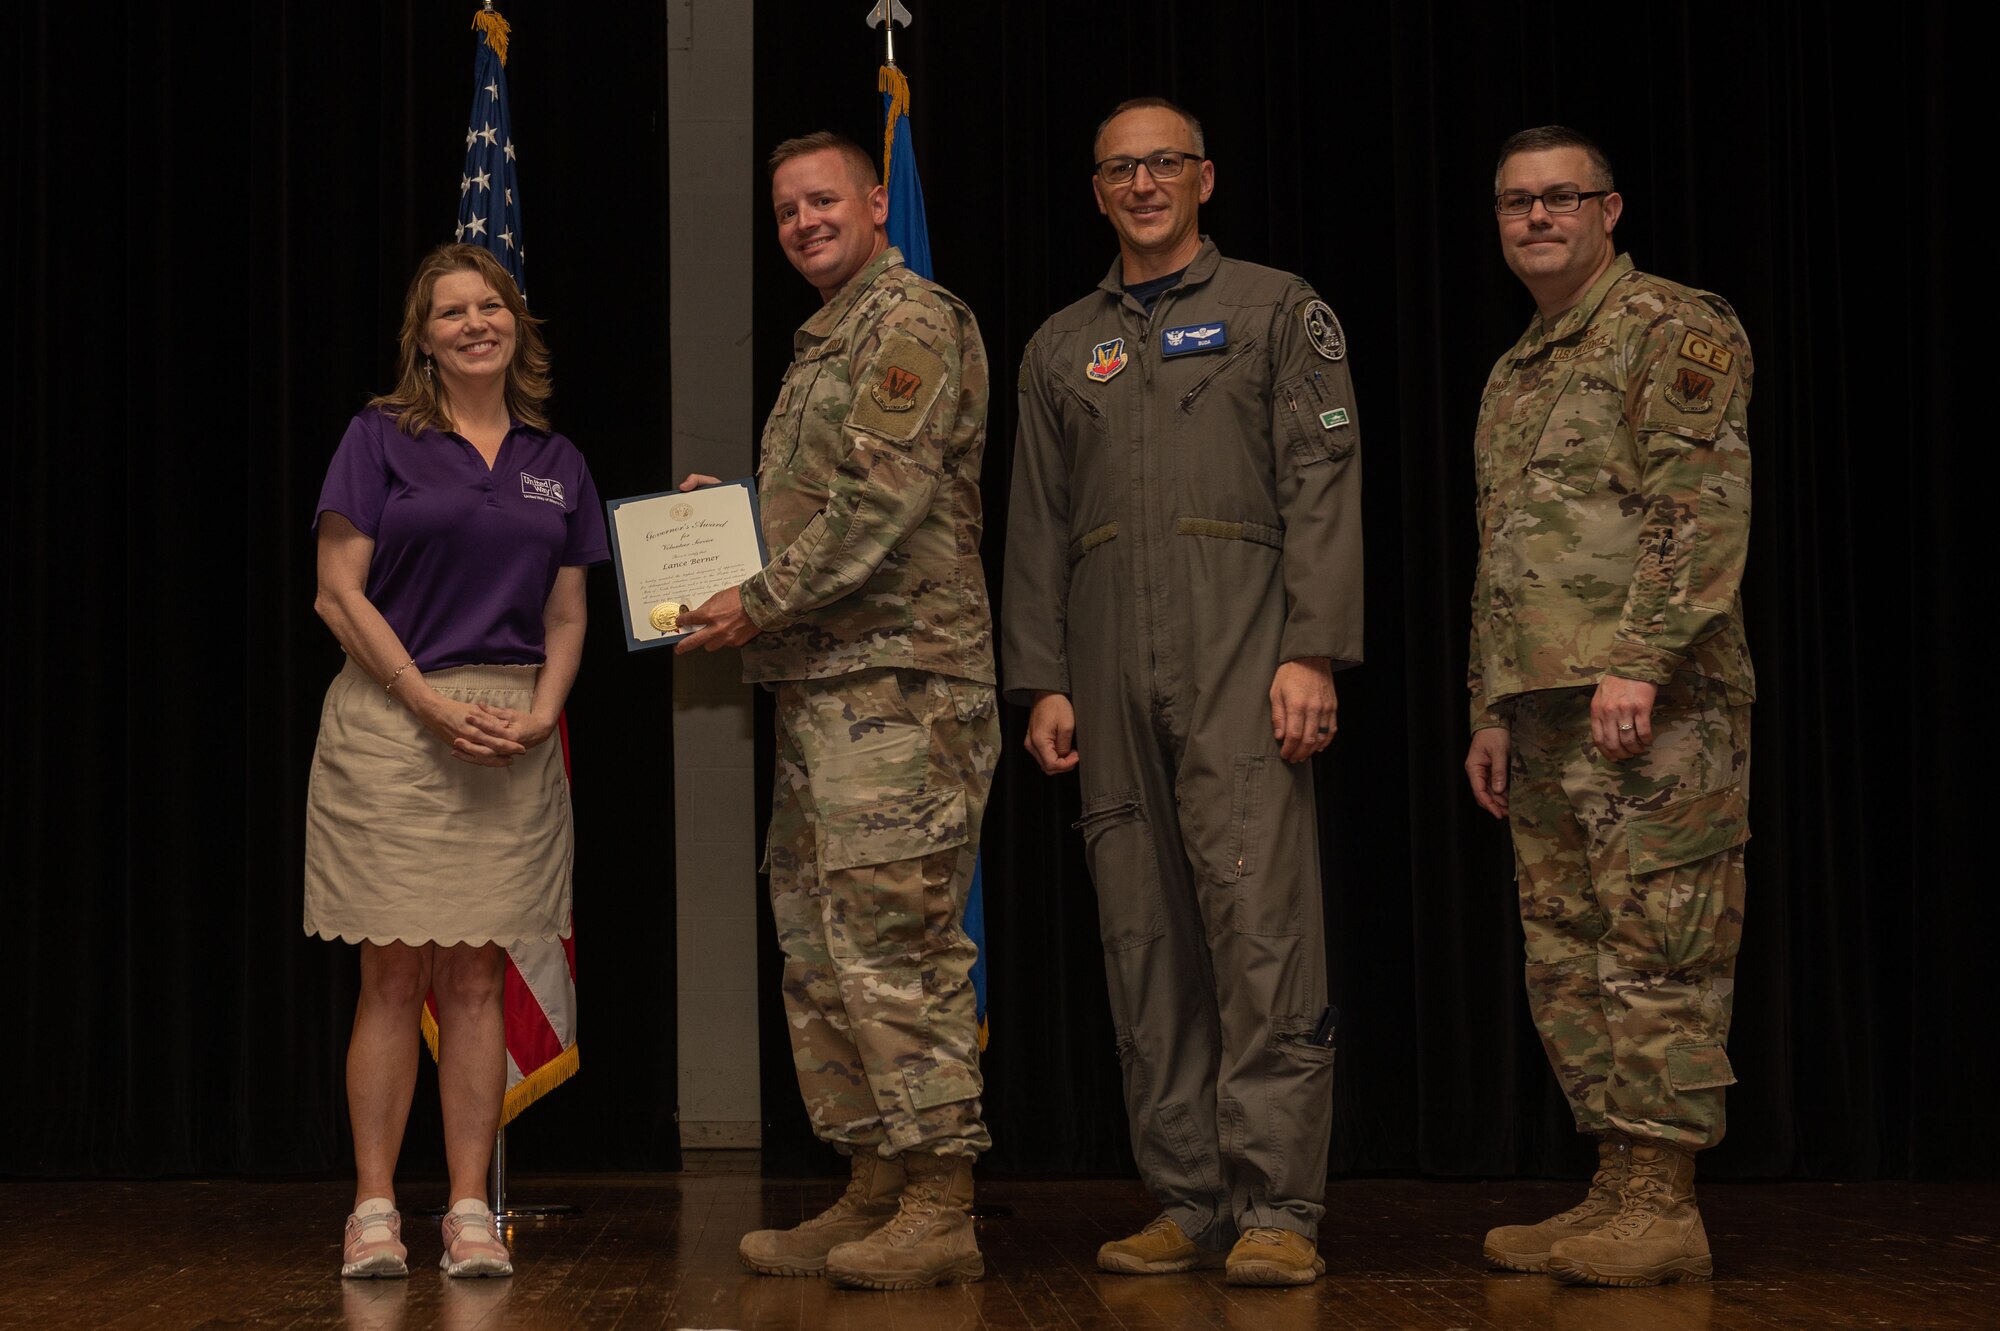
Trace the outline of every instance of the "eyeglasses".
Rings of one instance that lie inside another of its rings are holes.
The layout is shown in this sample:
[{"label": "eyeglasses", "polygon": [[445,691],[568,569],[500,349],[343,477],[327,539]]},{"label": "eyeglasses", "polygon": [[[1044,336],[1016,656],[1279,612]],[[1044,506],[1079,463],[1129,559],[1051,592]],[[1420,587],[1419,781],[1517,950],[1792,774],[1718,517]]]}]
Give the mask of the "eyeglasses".
[{"label": "eyeglasses", "polygon": [[1584,200],[1605,196],[1611,192],[1607,190],[1587,191],[1557,190],[1539,194],[1515,191],[1495,195],[1494,206],[1496,213],[1513,216],[1524,215],[1532,211],[1534,205],[1538,200],[1549,214],[1578,212]]},{"label": "eyeglasses", "polygon": [[1139,158],[1124,156],[1110,157],[1094,164],[1095,173],[1105,184],[1120,185],[1132,182],[1139,166],[1143,164],[1155,180],[1171,179],[1181,174],[1185,162],[1206,160],[1199,154],[1179,151],[1164,151]]}]

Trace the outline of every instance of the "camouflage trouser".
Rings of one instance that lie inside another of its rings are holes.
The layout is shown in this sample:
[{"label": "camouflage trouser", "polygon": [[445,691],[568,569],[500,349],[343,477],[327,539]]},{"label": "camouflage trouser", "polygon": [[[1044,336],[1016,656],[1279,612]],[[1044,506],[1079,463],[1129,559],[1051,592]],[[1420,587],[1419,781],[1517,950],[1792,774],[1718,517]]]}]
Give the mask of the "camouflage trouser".
[{"label": "camouflage trouser", "polygon": [[1580,1131],[1662,1139],[1697,1151],[1724,1136],[1724,1088],[1736,1080],[1725,1052],[1744,905],[1750,708],[1729,705],[1719,685],[1683,672],[1660,690],[1652,715],[1654,741],[1645,755],[1626,761],[1607,760],[1590,741],[1591,687],[1524,694],[1512,703],[1510,804],[1526,950],[1526,984],[1536,1024]]},{"label": "camouflage trouser", "polygon": [[916,671],[874,669],[828,679],[786,682],[777,689],[778,758],[767,852],[771,896],[784,964],[783,999],[802,1096],[816,1134],[835,1145],[893,1156],[911,1148],[973,1156],[991,1145],[981,1116],[975,997],[968,975],[978,953],[962,926],[982,817],[998,750],[999,728],[993,687]]}]

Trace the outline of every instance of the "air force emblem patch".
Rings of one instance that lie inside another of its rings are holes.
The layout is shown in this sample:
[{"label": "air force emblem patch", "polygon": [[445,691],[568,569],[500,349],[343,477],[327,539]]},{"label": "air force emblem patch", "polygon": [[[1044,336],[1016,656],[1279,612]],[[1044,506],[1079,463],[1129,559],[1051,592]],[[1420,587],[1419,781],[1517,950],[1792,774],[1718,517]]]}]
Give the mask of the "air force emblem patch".
[{"label": "air force emblem patch", "polygon": [[1122,337],[1098,344],[1092,349],[1091,360],[1086,369],[1087,377],[1100,382],[1108,381],[1122,370],[1128,362]]},{"label": "air force emblem patch", "polygon": [[890,364],[870,388],[870,394],[876,405],[885,411],[896,412],[908,411],[915,406],[917,392],[923,381],[919,374],[899,366]]},{"label": "air force emblem patch", "polygon": [[1315,298],[1300,306],[1300,314],[1313,349],[1321,356],[1330,361],[1338,361],[1344,358],[1346,348],[1343,330],[1330,307],[1322,300]]},{"label": "air force emblem patch", "polygon": [[1218,321],[1213,323],[1178,327],[1164,330],[1161,335],[1161,354],[1163,358],[1222,348],[1227,345],[1226,322]]}]

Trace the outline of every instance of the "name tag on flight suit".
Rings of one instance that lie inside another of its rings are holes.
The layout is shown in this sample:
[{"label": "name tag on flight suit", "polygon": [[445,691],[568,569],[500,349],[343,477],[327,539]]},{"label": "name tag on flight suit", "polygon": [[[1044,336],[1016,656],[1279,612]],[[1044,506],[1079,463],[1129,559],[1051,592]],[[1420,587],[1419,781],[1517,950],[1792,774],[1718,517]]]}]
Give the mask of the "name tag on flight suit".
[{"label": "name tag on flight suit", "polygon": [[1227,345],[1226,321],[1184,326],[1163,330],[1161,337],[1161,354],[1163,358],[1223,348]]}]

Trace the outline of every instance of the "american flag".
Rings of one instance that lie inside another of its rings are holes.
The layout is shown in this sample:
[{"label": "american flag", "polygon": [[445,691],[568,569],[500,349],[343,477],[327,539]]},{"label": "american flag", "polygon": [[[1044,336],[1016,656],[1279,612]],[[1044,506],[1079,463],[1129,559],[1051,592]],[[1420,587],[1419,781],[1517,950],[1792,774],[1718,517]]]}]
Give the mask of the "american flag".
[{"label": "american flag", "polygon": [[[487,248],[506,266],[526,300],[519,193],[505,73],[509,29],[506,21],[489,7],[476,15],[475,88],[466,141],[466,162],[461,182],[456,239]],[[559,942],[525,941],[509,949],[503,996],[508,1079],[500,1122],[503,1127],[535,1100],[574,1073],[579,1065],[573,931],[571,938]],[[427,997],[421,1025],[434,1057],[439,1049],[433,998]],[[571,775],[566,716],[560,730],[565,776]]]},{"label": "american flag", "polygon": [[473,100],[466,135],[466,158],[459,186],[460,196],[455,239],[487,248],[504,264],[526,300],[520,202],[505,69],[509,25],[489,8],[474,17],[477,30]]}]

